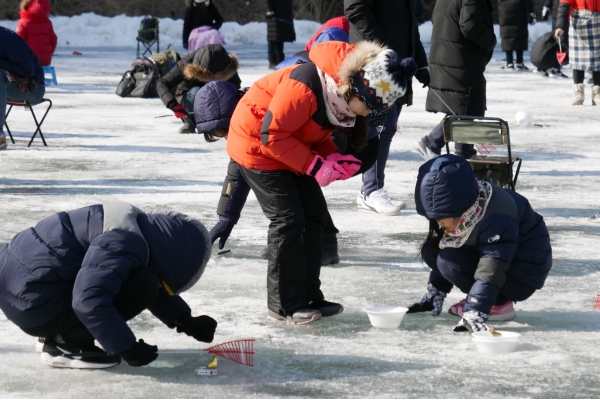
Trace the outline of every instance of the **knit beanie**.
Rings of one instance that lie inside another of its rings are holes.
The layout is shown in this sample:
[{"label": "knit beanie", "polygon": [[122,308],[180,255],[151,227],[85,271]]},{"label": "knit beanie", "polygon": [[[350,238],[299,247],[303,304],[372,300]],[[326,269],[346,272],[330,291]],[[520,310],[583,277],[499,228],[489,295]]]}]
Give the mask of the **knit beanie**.
[{"label": "knit beanie", "polygon": [[358,96],[362,103],[373,112],[369,116],[370,123],[375,126],[380,126],[396,100],[405,94],[407,87],[407,81],[411,79],[416,71],[417,67],[415,61],[411,58],[406,58],[401,60],[396,52],[389,49],[382,51],[370,62],[352,76],[350,78],[351,91],[354,95]]}]

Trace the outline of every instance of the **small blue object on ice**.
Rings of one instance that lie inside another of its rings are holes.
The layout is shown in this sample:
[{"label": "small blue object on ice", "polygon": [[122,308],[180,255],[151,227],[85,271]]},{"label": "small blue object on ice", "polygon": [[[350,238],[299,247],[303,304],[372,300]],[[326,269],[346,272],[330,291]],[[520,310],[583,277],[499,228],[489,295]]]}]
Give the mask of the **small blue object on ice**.
[{"label": "small blue object on ice", "polygon": [[[58,82],[57,82],[55,70],[53,66],[44,66],[43,69],[45,77],[45,83],[48,84],[53,83],[51,84],[58,85]],[[47,78],[45,74],[50,74],[52,78]]]}]

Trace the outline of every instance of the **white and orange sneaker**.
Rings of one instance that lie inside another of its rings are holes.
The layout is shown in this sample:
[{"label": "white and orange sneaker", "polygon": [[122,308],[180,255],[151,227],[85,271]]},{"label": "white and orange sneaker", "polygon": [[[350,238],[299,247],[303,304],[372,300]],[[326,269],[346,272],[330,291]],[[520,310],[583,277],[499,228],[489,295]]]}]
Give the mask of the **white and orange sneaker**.
[{"label": "white and orange sneaker", "polygon": [[[486,321],[491,321],[504,322],[514,320],[516,317],[516,313],[514,309],[512,301],[508,300],[507,302],[501,305],[497,306],[493,306],[490,312],[489,317]],[[462,316],[463,314],[463,308],[466,303],[466,298],[459,302],[455,304],[450,307],[448,312],[453,315]]]}]

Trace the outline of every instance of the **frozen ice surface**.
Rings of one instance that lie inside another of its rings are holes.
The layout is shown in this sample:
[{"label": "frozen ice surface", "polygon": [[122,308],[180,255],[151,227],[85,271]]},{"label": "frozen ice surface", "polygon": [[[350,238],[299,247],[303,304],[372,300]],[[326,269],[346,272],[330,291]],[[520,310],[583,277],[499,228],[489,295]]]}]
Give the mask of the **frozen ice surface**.
[{"label": "frozen ice surface", "polygon": [[[498,357],[478,353],[469,337],[450,331],[458,319],[444,312],[437,319],[428,314],[406,316],[397,330],[372,329],[363,308],[372,305],[407,305],[422,298],[429,272],[415,257],[426,230],[426,221],[415,213],[413,195],[416,171],[421,162],[411,143],[429,132],[443,116],[424,112],[426,90],[415,84],[414,106],[403,109],[400,119],[403,133],[394,139],[386,173],[386,188],[395,199],[407,201],[409,208],[394,218],[357,211],[355,203],[361,179],[337,182],[324,189],[339,235],[341,264],[322,269],[322,283],[327,299],[342,302],[347,310],[340,316],[299,327],[266,322],[266,262],[258,257],[266,242],[267,221],[252,194],[226,248],[233,250],[227,256],[214,256],[201,281],[184,296],[196,314],[208,314],[220,321],[214,344],[236,339],[256,338],[254,369],[221,359],[217,377],[196,376],[194,370],[209,363],[210,354],[163,355],[149,367],[135,368],[124,365],[102,371],[59,370],[40,364],[34,341],[0,314],[0,398],[171,398],[222,397],[489,398],[600,398],[600,312],[592,311],[596,293],[600,293],[599,250],[600,226],[586,219],[598,212],[600,195],[600,109],[590,106],[591,87],[586,86],[587,105],[571,107],[571,80],[542,79],[531,73],[507,73],[499,70],[502,53],[498,50],[488,69],[488,114],[509,120],[515,153],[524,159],[517,188],[545,218],[551,232],[555,262],[545,287],[529,300],[516,304],[517,320],[495,325],[500,329],[522,333],[519,351]],[[15,109],[8,119],[18,141],[0,153],[0,244],[9,241],[15,234],[55,212],[118,199],[143,207],[164,207],[187,213],[202,220],[210,229],[216,221],[216,207],[228,161],[223,140],[209,145],[200,135],[178,135],[179,121],[172,117],[154,118],[170,113],[158,99],[122,99],[114,94],[118,82],[136,54],[133,48],[85,48],[83,56],[73,57],[68,47],[61,47],[54,59],[59,85],[47,87],[54,106],[44,124],[47,148],[37,138],[31,148],[25,147],[33,126],[30,115]],[[146,311],[130,323],[137,336],[162,349],[199,350],[207,347],[164,326]],[[265,45],[228,45],[240,57],[242,84],[247,85],[268,72]],[[512,127],[514,114],[526,107],[544,127]],[[454,291],[448,296],[446,307],[462,299],[462,294]],[[286,54],[301,50],[302,44],[286,45]]]}]

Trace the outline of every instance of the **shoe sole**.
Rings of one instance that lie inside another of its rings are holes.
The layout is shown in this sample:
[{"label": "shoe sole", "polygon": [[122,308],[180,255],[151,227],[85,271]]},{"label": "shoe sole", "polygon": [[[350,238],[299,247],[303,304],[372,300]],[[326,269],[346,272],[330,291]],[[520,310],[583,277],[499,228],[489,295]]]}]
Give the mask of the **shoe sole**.
[{"label": "shoe sole", "polygon": [[365,212],[373,213],[382,215],[391,216],[396,216],[401,214],[401,210],[399,208],[398,211],[379,212],[376,210],[363,203],[361,207],[361,209]]},{"label": "shoe sole", "polygon": [[56,368],[83,369],[105,369],[114,367],[120,364],[120,362],[111,363],[103,364],[89,363],[81,360],[71,359],[66,357],[60,356],[54,357],[47,353],[42,353],[40,358],[42,363],[49,366]]},{"label": "shoe sole", "polygon": [[323,315],[319,314],[315,315],[309,320],[301,321],[294,321],[290,319],[284,317],[271,311],[269,311],[267,315],[267,320],[277,322],[286,322],[291,325],[299,325],[311,323],[321,319]]}]

